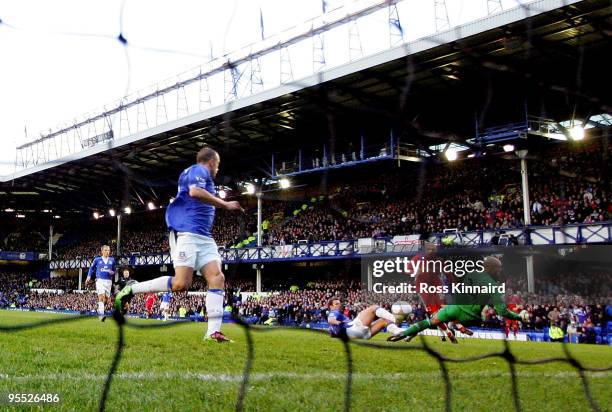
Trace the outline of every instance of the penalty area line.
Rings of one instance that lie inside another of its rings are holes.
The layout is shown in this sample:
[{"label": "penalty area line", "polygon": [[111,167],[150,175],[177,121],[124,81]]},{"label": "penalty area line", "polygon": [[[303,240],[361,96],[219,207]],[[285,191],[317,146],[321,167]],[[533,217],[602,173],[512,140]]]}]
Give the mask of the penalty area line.
[{"label": "penalty area line", "polygon": [[[191,372],[122,372],[114,375],[113,379],[139,381],[173,379],[182,379],[197,380],[207,382],[242,382],[243,374],[211,374]],[[87,380],[104,381],[108,375],[85,373],[51,373],[47,374],[39,374],[17,375],[0,374],[0,381],[8,381],[21,382],[46,380],[67,381],[76,381]],[[249,378],[250,381],[268,381],[272,379],[317,380],[341,380],[346,378],[346,373],[320,372],[308,373],[280,372],[252,373]],[[440,378],[439,370],[430,372],[394,373],[377,374],[373,373],[353,373],[353,379],[366,381],[375,380],[387,380],[396,381],[400,379],[429,378]],[[578,371],[540,372],[518,371],[515,375],[520,378],[574,378],[578,375]],[[507,373],[491,371],[476,371],[472,372],[452,372],[451,376],[459,378],[479,378],[506,377]],[[587,376],[591,379],[607,379],[612,377],[612,372],[587,372]]]}]

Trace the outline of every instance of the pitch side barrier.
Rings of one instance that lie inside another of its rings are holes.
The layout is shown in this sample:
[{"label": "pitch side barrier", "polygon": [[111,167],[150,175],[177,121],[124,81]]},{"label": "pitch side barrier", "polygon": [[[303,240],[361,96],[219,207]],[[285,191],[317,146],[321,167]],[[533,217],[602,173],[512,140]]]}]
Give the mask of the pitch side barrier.
[{"label": "pitch side barrier", "polygon": [[[323,260],[336,259],[359,258],[364,254],[381,253],[417,253],[421,244],[418,234],[380,238],[367,238],[339,241],[331,241],[245,248],[219,248],[224,263],[267,263],[283,261]],[[515,229],[507,229],[500,232],[490,231],[465,231],[449,230],[431,236],[428,241],[447,248],[488,247],[495,243],[503,246],[522,245],[561,245],[584,244],[601,244],[612,243],[612,221],[593,224],[582,224],[562,226],[534,227]],[[170,255],[162,253],[140,254],[119,257],[119,265],[142,266],[155,265],[160,266],[173,264]],[[89,258],[62,260],[54,260],[49,263],[50,270],[90,268],[93,257]]]}]

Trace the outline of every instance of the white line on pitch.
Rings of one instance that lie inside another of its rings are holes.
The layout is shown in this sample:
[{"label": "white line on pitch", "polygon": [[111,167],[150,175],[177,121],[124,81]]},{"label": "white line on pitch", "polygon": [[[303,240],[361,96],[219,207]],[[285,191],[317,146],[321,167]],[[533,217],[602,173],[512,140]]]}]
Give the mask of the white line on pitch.
[{"label": "white line on pitch", "polygon": [[[141,372],[131,373],[124,372],[115,374],[114,379],[131,380],[188,379],[216,382],[240,382],[243,378],[242,374],[210,374],[190,372]],[[341,380],[347,377],[345,373],[320,372],[306,373],[281,372],[271,373],[252,373],[249,381],[266,381],[275,378],[301,380]],[[35,374],[12,376],[5,374],[0,374],[0,380],[17,381],[58,380],[105,380],[107,375],[83,373],[52,373],[50,374]],[[393,380],[413,378],[433,378],[440,377],[440,373],[436,371],[430,372],[396,373],[381,374],[367,373],[353,373],[353,380]],[[577,372],[564,371],[562,372],[516,372],[517,377],[532,378],[573,378],[577,377]],[[458,377],[473,378],[502,377],[509,374],[491,371],[481,371],[477,372],[470,372],[450,373]],[[591,379],[606,378],[612,377],[612,372],[589,372],[587,376]]]}]

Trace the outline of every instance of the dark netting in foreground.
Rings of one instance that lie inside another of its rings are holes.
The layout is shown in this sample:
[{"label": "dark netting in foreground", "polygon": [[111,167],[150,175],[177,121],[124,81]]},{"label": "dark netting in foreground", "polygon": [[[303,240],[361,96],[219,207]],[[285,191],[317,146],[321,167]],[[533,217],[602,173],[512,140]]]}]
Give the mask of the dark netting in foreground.
[{"label": "dark netting in foreground", "polygon": [[[448,369],[448,363],[472,362],[495,357],[503,358],[508,364],[515,410],[522,410],[515,365],[535,365],[556,362],[568,363],[579,374],[585,396],[592,410],[597,411],[601,410],[592,395],[586,373],[610,371],[612,366],[604,368],[585,368],[570,352],[566,343],[562,343],[565,357],[530,360],[520,360],[514,357],[506,340],[504,350],[460,359],[447,357],[433,349],[425,339],[421,339],[421,346],[393,345],[361,341],[344,341],[343,346],[346,358],[346,375],[344,393],[344,411],[351,410],[353,368],[351,345],[361,345],[373,350],[423,351],[437,360],[445,386],[445,400],[446,410],[451,410],[452,387]],[[537,64],[525,65],[501,55],[486,53],[467,42],[456,41],[447,45],[455,53],[463,52],[467,58],[487,76],[498,73],[511,74],[523,80],[527,86],[537,90],[553,90],[561,95],[576,106],[591,113],[608,112],[608,107],[604,105],[605,97],[595,92],[606,89],[586,89],[583,80],[583,62],[592,60],[583,46],[578,47],[572,61],[580,62],[575,70],[576,85],[567,81],[559,82],[552,76],[546,76],[536,70]],[[415,120],[407,123],[406,119],[417,119],[419,113],[409,107],[414,105],[409,99],[414,90],[412,86],[421,63],[409,52],[404,60],[407,77],[392,82],[400,91],[397,101],[386,110],[377,103],[360,102],[358,115],[375,114],[404,126],[405,133],[419,132],[449,143],[456,140],[455,135],[444,138],[441,133],[428,130],[427,123],[423,125]],[[605,1],[573,3],[570,7],[550,12],[560,16],[555,22],[569,24],[568,30],[580,31],[583,24],[592,20],[593,32],[601,32],[605,41],[609,30],[605,18],[594,16],[589,19],[584,10],[610,4]],[[243,374],[235,405],[236,410],[243,411],[255,353],[253,333],[272,333],[280,329],[297,329],[304,333],[323,333],[319,331],[294,328],[265,328],[249,325],[241,319],[235,319],[236,323],[242,327],[245,333],[247,348]],[[125,327],[142,329],[176,327],[185,322],[162,323],[146,325],[129,323],[118,323],[119,333],[114,356],[100,396],[99,410],[103,411],[123,352]],[[342,129],[336,129],[335,114],[347,110],[336,102],[333,89],[321,86],[309,98],[311,102],[324,107],[328,118],[330,132],[329,147],[334,148],[335,136],[342,134]],[[567,53],[566,47],[557,52],[552,47],[555,43],[541,42],[532,30],[534,19],[529,19],[522,23],[510,28],[508,49],[517,41],[537,42],[547,53]],[[124,49],[127,69],[125,95],[130,91],[130,58],[128,50],[137,49],[166,53],[185,54],[179,51],[144,48],[131,43],[124,31],[123,21],[120,17],[120,34],[116,36],[105,36]],[[0,326],[0,331],[9,333],[62,323],[78,321],[89,318],[84,316],[74,316],[13,326]],[[139,177],[139,173],[126,174],[119,185],[125,193],[130,193],[132,185],[149,183],[151,179]],[[494,109],[491,103],[494,90],[490,85],[487,97],[477,117],[481,124]],[[221,132],[229,134],[232,118],[233,102],[229,101],[225,106],[226,113],[223,120],[228,126],[220,128]],[[525,18],[531,17],[531,11],[540,12],[536,6],[519,3],[519,7]],[[443,36],[433,36],[428,40],[432,46],[440,46],[448,43]],[[0,18],[0,25],[14,30],[28,31],[10,24]],[[299,89],[309,85],[297,81],[286,82]],[[120,170],[125,170],[125,165],[117,160],[112,165]],[[541,117],[550,117],[543,104],[540,113]],[[421,183],[417,198],[422,196],[424,177],[420,178]],[[89,37],[89,33],[73,33],[67,35]],[[124,158],[137,154],[138,150],[132,149]],[[453,31],[460,37],[461,27],[454,27]],[[323,188],[327,186],[327,176],[321,179]],[[110,140],[106,143],[109,150],[113,147]],[[126,4],[122,1],[121,11]],[[59,163],[51,160],[48,164]],[[455,75],[449,72],[444,76]],[[579,37],[587,36],[586,32]]]},{"label": "dark netting in foreground", "polygon": [[[510,350],[508,341],[504,341],[504,352],[493,352],[477,356],[463,358],[459,359],[445,356],[433,349],[421,335],[421,346],[400,346],[362,341],[348,340],[343,341],[347,369],[344,394],[344,411],[351,411],[351,405],[353,365],[351,344],[368,347],[374,350],[399,350],[424,351],[439,363],[440,372],[445,384],[445,401],[446,411],[451,411],[452,386],[447,367],[447,362],[458,363],[463,363],[498,357],[504,359],[509,367],[514,407],[516,411],[522,410],[515,365],[535,365],[556,362],[563,362],[575,369],[580,377],[585,397],[589,403],[591,410],[596,411],[602,410],[593,397],[590,388],[585,372],[603,372],[612,370],[612,366],[601,368],[587,368],[570,353],[566,343],[562,343],[565,357],[561,358],[549,358],[537,360],[518,360]],[[250,325],[240,318],[234,318],[235,323],[242,327],[245,333],[247,346],[247,354],[241,384],[237,395],[236,406],[237,411],[244,411],[244,403],[254,358],[254,345],[252,337],[252,332],[271,332],[281,329],[291,329],[303,331],[303,333],[325,333],[309,329],[281,327],[269,328]],[[149,325],[116,322],[119,328],[119,335],[114,356],[102,390],[98,410],[104,412],[113,377],[116,372],[124,347],[124,335],[125,327],[140,329],[148,329],[174,327],[188,322],[177,322]],[[85,316],[74,316],[69,318],[53,319],[13,326],[0,326],[0,332],[17,332],[54,324],[72,322],[90,318]]]}]

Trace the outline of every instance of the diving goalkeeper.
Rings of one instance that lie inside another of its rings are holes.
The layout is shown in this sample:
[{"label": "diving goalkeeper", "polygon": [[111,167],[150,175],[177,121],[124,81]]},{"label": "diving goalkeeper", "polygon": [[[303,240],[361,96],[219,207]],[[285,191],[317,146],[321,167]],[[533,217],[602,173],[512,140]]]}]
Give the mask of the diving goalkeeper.
[{"label": "diving goalkeeper", "polygon": [[[512,320],[520,320],[520,315],[508,310],[501,294],[489,294],[479,293],[479,294],[463,297],[457,300],[460,304],[453,304],[445,306],[436,313],[428,320],[423,320],[412,325],[403,332],[399,334],[391,336],[386,340],[395,342],[403,339],[408,342],[420,332],[431,327],[438,327],[440,324],[455,321],[464,324],[479,322],[481,321],[481,313],[484,307],[488,305],[494,307],[498,315],[505,317]],[[484,272],[470,273],[466,274],[464,278],[464,284],[472,286],[488,286],[497,284],[496,278],[501,274],[502,266],[501,261],[494,257],[487,257],[483,262]]]}]

